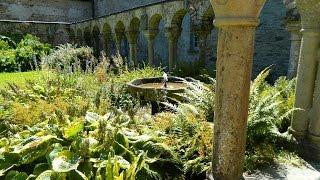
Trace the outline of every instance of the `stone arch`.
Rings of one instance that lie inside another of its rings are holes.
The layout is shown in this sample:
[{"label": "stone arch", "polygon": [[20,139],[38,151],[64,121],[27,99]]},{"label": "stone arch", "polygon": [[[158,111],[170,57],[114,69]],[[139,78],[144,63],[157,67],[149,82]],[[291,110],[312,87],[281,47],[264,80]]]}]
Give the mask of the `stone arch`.
[{"label": "stone arch", "polygon": [[110,25],[108,25],[110,24],[106,22],[103,24],[102,31],[102,32],[104,40],[105,45],[104,48],[106,55],[108,56],[110,55],[113,48],[112,48],[114,43],[113,44],[112,37],[112,30]]},{"label": "stone arch", "polygon": [[100,43],[100,30],[98,25],[96,23],[93,27],[92,32],[92,42],[94,53],[95,56],[98,57],[101,50]]},{"label": "stone arch", "polygon": [[91,34],[90,26],[86,26],[84,30],[84,33],[83,33],[85,44],[90,47],[92,47],[92,43]]},{"label": "stone arch", "polygon": [[126,31],[124,23],[122,21],[118,21],[116,24],[115,29],[116,36],[121,36],[125,34],[125,29]]},{"label": "stone arch", "polygon": [[201,25],[203,29],[204,27],[209,29],[213,29],[213,21],[215,17],[215,15],[212,7],[209,7],[204,13],[201,18]]},{"label": "stone arch", "polygon": [[69,35],[70,43],[75,44],[76,42],[76,30],[71,28],[69,30]]},{"label": "stone arch", "polygon": [[155,14],[153,15],[152,15],[149,21],[149,29],[153,30],[157,30],[159,29],[159,25],[162,18],[163,17],[159,14]]},{"label": "stone arch", "polygon": [[131,31],[139,31],[140,27],[140,19],[136,17],[135,17],[131,19],[128,30]]},{"label": "stone arch", "polygon": [[179,10],[174,14],[174,15],[171,21],[171,27],[176,27],[181,28],[182,22],[184,18],[187,13],[187,10],[183,9]]},{"label": "stone arch", "polygon": [[69,34],[67,30],[63,28],[61,28],[57,30],[54,34],[53,45],[67,44],[65,43],[69,42]]},{"label": "stone arch", "polygon": [[124,23],[122,21],[118,21],[116,24],[115,29],[115,33],[116,47],[118,52],[123,56],[127,56],[128,52],[128,46],[126,41],[126,37],[125,35],[126,29]]}]

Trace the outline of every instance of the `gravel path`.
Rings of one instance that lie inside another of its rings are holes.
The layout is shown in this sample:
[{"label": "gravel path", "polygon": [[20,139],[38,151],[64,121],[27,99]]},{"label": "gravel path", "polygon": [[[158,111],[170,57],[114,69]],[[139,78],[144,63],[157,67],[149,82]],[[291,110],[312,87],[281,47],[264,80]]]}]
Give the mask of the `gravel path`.
[{"label": "gravel path", "polygon": [[303,167],[298,167],[290,165],[280,164],[276,166],[267,168],[256,172],[254,174],[246,175],[245,176],[245,180],[269,180],[273,179],[286,180],[320,180],[320,163],[318,162],[306,162],[306,163]]}]

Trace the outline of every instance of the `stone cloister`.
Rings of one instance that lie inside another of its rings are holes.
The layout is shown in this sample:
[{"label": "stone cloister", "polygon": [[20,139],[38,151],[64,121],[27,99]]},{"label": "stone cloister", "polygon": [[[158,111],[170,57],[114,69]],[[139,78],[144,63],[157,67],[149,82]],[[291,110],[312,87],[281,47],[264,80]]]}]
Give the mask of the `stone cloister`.
[{"label": "stone cloister", "polygon": [[[188,12],[185,8],[185,1],[167,1],[146,6],[106,16],[80,22],[77,22],[71,25],[71,39],[76,43],[93,47],[98,54],[102,49],[107,56],[113,55],[117,52],[126,57],[125,49],[126,41],[129,45],[128,60],[130,64],[137,66],[138,64],[137,51],[137,43],[139,36],[143,35],[147,42],[147,63],[150,65],[155,65],[154,58],[154,50],[155,40],[160,31],[159,28],[160,21],[163,21],[164,27],[164,33],[168,43],[168,66],[171,71],[176,65],[177,58],[178,42],[182,29],[182,22],[185,16]],[[211,5],[209,1],[200,1],[201,5],[198,6],[201,7],[197,13],[191,14],[192,18],[198,20],[191,28],[199,38],[199,44],[200,48],[199,56],[199,60],[202,66],[204,66],[207,52],[205,47],[207,39],[213,28],[213,24],[214,14]]]},{"label": "stone cloister", "polygon": [[[256,28],[260,25],[259,17],[266,0],[211,0],[209,1],[197,1],[200,10],[195,13],[190,13],[192,19],[198,20],[192,27],[194,32],[198,35],[200,44],[199,61],[201,65],[205,66],[206,48],[206,41],[213,29],[218,29],[217,66],[216,79],[217,77],[214,143],[213,178],[218,179],[240,179],[243,172],[250,85],[253,63]],[[138,67],[137,46],[138,37],[143,36],[147,41],[147,64],[155,65],[154,47],[160,31],[159,26],[161,20],[164,25],[164,32],[167,39],[168,63],[169,70],[175,69],[177,61],[177,42],[181,35],[183,18],[188,12],[185,8],[185,1],[179,0],[170,0],[99,17],[69,24],[69,37],[71,42],[93,47],[97,55],[102,51],[108,56],[118,53],[129,56],[128,62]],[[292,1],[284,1],[289,12],[286,21],[287,29],[291,36],[291,47],[288,77],[293,78],[297,75],[296,100],[295,105],[296,110],[293,114],[292,124],[290,131],[297,140],[305,156],[320,160],[320,69],[319,65],[320,55],[320,0],[300,0]]]},{"label": "stone cloister", "polygon": [[[199,24],[193,27],[200,39],[201,46],[205,46],[207,38],[213,28],[212,23],[219,29],[217,55],[217,101],[216,110],[213,172],[215,179],[236,179],[242,176],[245,148],[249,93],[255,41],[255,30],[259,23],[259,15],[266,0],[249,0],[231,1],[211,0],[213,10],[209,3],[201,3],[201,10],[196,16],[201,19]],[[293,116],[291,132],[298,141],[305,156],[320,160],[320,72],[319,68],[320,52],[320,0],[309,1],[298,0],[285,3],[288,9],[287,28],[291,35],[291,50],[288,74],[289,78],[297,77],[296,101],[295,106],[296,110]],[[134,65],[138,65],[137,56],[137,41],[139,34],[143,34],[147,40],[148,65],[154,65],[154,49],[155,39],[159,31],[159,23],[162,18],[165,23],[165,33],[168,40],[169,64],[169,71],[176,66],[177,42],[181,33],[181,26],[183,18],[186,14],[183,1],[169,1],[159,4],[145,7],[91,20],[75,23],[70,26],[74,35],[74,42],[92,46],[99,51],[103,50],[108,55],[112,54],[112,46],[114,42],[117,52],[123,53],[123,40],[127,40],[129,44],[129,62]],[[199,60],[203,66],[206,53],[203,47]]]}]

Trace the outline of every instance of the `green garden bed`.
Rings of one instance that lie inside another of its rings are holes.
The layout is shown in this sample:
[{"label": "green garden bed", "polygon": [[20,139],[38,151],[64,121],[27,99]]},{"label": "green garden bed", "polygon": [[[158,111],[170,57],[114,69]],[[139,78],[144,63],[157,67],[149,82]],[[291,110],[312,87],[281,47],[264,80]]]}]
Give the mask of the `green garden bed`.
[{"label": "green garden bed", "polygon": [[0,73],[0,88],[4,88],[8,86],[8,82],[9,83],[19,84],[20,86],[24,86],[27,80],[36,80],[40,78],[40,77],[49,72],[39,71],[33,71],[29,72],[25,72],[7,73]]}]

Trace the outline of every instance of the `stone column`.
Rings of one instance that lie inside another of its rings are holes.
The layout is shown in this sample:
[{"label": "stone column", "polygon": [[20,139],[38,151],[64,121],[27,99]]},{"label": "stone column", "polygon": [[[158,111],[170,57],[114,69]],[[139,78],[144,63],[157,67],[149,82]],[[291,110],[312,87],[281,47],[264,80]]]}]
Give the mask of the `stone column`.
[{"label": "stone column", "polygon": [[139,31],[127,31],[126,34],[128,40],[129,46],[129,62],[130,64],[135,66],[136,67],[138,66],[137,53],[137,38],[138,40]]},{"label": "stone column", "polygon": [[287,30],[290,32],[291,36],[291,45],[290,54],[289,65],[288,69],[287,76],[289,79],[295,78],[297,75],[298,64],[299,60],[301,43],[302,35],[300,31],[301,30],[301,26],[300,22],[289,22],[287,25]]},{"label": "stone column", "polygon": [[206,66],[205,65],[207,54],[207,39],[211,32],[212,31],[208,29],[208,30],[205,29],[203,30],[196,31],[197,36],[198,34],[199,40],[199,61],[200,65],[202,68]]},{"label": "stone column", "polygon": [[144,34],[147,40],[148,44],[148,64],[151,66],[153,66],[155,62],[154,61],[154,41],[157,34],[158,34],[158,30],[146,30],[145,29]]},{"label": "stone column", "polygon": [[99,52],[100,54],[102,50],[103,51],[105,52],[105,44],[104,35],[103,34],[99,34],[99,41],[98,48],[100,52]]},{"label": "stone column", "polygon": [[74,39],[74,44],[80,45],[80,40],[78,36],[75,36]]},{"label": "stone column", "polygon": [[308,0],[310,1],[297,0],[297,4],[300,11],[302,23],[302,42],[300,60],[299,64],[298,71],[296,102],[297,107],[300,107],[306,110],[305,118],[301,116],[304,114],[299,114],[298,118],[293,119],[293,124],[292,129],[299,132],[297,126],[300,123],[297,121],[302,121],[308,124],[308,119],[310,119],[307,138],[310,143],[309,152],[308,156],[316,160],[320,161],[320,66],[319,68],[320,62],[319,52],[320,44],[320,0]]},{"label": "stone column", "polygon": [[[302,0],[297,0],[297,4],[301,17],[302,31],[302,38],[298,70],[296,92],[296,97],[295,108],[300,109],[293,113],[293,118],[290,130],[297,140],[304,140],[306,137],[310,123],[310,116],[314,116],[310,112],[313,104],[314,92],[317,69],[317,55],[320,43],[320,0],[312,0],[308,1]],[[314,121],[316,121],[314,117]]]},{"label": "stone column", "polygon": [[104,44],[103,48],[107,57],[109,57],[111,54],[110,44],[111,42],[111,34],[103,34]]},{"label": "stone column", "polygon": [[124,39],[123,35],[116,34],[115,41],[116,39],[115,45],[116,43],[116,49],[118,54],[121,55],[122,55],[122,40]]},{"label": "stone column", "polygon": [[166,28],[165,33],[168,40],[168,44],[169,60],[169,71],[173,71],[176,67],[177,49],[178,40],[180,36],[181,32],[181,28],[173,27],[169,28]]},{"label": "stone column", "polygon": [[215,14],[215,26],[219,28],[218,39],[217,64],[217,70],[216,105],[214,125],[213,170],[213,177],[217,180],[233,180],[242,179],[245,151],[247,123],[250,86],[253,58],[255,38],[255,30],[259,23],[259,15],[266,0],[211,0]]}]

